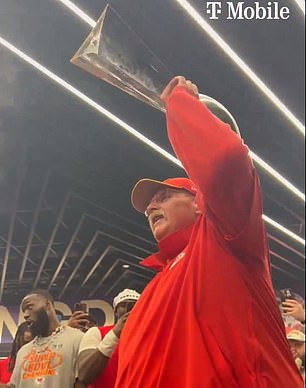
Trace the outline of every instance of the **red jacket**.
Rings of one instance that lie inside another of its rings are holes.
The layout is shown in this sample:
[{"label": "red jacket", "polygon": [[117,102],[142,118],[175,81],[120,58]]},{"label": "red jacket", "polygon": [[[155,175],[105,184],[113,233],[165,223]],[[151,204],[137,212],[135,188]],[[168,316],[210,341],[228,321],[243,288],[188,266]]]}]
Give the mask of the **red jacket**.
[{"label": "red jacket", "polygon": [[0,361],[0,383],[1,383],[5,384],[9,382],[11,377],[12,373],[8,371],[10,359],[10,357],[8,357]]},{"label": "red jacket", "polygon": [[178,86],[170,97],[167,108],[168,135],[174,150],[184,166],[187,173],[199,189],[198,201],[203,213],[193,225],[169,237],[159,244],[160,253],[148,259],[146,263],[155,268],[160,265],[163,269],[148,285],[130,315],[120,340],[119,361],[116,388],[292,388],[303,387],[303,382],[295,365],[286,339],[284,325],[276,301],[271,280],[267,241],[262,218],[262,205],[259,181],[249,156],[247,147],[228,127],[211,114],[205,106]]}]

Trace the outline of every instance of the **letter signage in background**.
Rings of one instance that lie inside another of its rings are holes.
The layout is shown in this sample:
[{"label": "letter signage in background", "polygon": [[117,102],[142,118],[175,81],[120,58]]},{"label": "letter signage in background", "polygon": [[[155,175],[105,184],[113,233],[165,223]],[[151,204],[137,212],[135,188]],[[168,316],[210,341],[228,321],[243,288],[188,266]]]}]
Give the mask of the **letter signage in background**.
[{"label": "letter signage in background", "polygon": [[[16,332],[18,325],[23,321],[23,317],[22,313],[17,306],[8,307],[4,306],[0,306],[0,344],[7,344],[12,342]],[[113,324],[115,319],[113,310],[112,305],[108,302],[104,300],[95,299],[93,300],[82,300],[81,302],[87,305],[87,309],[90,314],[97,320],[98,325],[109,325]],[[73,310],[74,302],[67,303],[60,301],[56,301],[55,306],[56,310],[59,314],[64,320],[71,316]]]},{"label": "letter signage in background", "polygon": [[11,313],[10,313],[6,307],[2,306],[0,306],[0,343],[5,342],[9,342],[7,341],[2,341],[2,338],[5,339],[4,336],[5,328],[8,333],[8,337],[13,338],[14,338],[17,328],[18,324],[15,320]]},{"label": "letter signage in background", "polygon": [[206,8],[206,13],[209,20],[217,20],[221,19],[226,20],[281,20],[287,21],[290,17],[290,11],[289,7],[280,5],[278,1],[257,1],[253,2],[249,1],[222,1],[207,1],[203,0],[204,5]]},{"label": "letter signage in background", "polygon": [[89,313],[93,310],[98,310],[102,312],[105,317],[105,319],[103,323],[103,325],[108,326],[113,324],[115,319],[113,308],[109,303],[103,300],[99,300],[95,299],[96,300],[85,300],[80,303],[86,303]]}]

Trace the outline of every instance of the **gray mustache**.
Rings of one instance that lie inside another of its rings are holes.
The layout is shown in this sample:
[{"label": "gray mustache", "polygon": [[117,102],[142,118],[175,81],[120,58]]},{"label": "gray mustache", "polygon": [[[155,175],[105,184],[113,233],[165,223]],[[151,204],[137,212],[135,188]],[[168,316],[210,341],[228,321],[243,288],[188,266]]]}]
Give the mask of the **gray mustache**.
[{"label": "gray mustache", "polygon": [[153,225],[155,222],[157,218],[164,218],[164,215],[162,211],[158,211],[158,210],[150,214],[148,218],[150,225]]}]

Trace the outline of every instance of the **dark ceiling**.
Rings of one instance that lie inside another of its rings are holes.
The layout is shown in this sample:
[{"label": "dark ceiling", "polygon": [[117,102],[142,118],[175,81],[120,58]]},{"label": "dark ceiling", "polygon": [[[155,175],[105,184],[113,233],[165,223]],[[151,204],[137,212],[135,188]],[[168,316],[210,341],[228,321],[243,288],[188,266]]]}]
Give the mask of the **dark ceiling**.
[{"label": "dark ceiling", "polygon": [[[137,265],[140,259],[157,249],[144,219],[131,208],[129,199],[131,186],[141,177],[163,178],[183,175],[182,171],[93,109],[73,96],[0,45],[0,213],[0,303],[17,303],[22,295],[34,287],[50,288],[56,298],[81,296],[112,297],[122,288],[129,287],[141,291],[154,273]],[[304,137],[241,72],[173,0],[115,0],[109,2],[145,41],[173,74],[182,74],[196,82],[201,91],[222,101],[236,117],[245,143],[304,193]],[[57,0],[0,0],[0,35],[115,114],[165,149],[172,152],[166,135],[164,118],[161,113],[75,67],[69,61],[90,31],[90,27]],[[304,17],[294,1],[290,0],[291,18],[287,21],[215,21],[210,23],[243,58],[300,120],[304,122]],[[304,292],[305,258],[302,245],[268,225],[275,288],[292,287],[300,293]],[[259,168],[263,189],[265,214],[300,236],[304,236],[304,202]],[[76,4],[96,20],[107,3],[101,0],[77,0]],[[191,4],[204,14],[204,0],[195,0]]]}]

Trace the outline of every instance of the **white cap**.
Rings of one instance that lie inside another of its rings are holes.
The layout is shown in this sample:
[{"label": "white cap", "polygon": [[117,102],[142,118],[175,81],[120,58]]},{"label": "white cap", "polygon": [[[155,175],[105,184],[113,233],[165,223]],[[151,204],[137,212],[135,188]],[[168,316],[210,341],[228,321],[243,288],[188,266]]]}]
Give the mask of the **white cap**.
[{"label": "white cap", "polygon": [[114,309],[116,308],[118,304],[124,301],[129,300],[133,300],[137,301],[140,297],[140,295],[137,291],[129,289],[125,289],[116,296],[113,301],[113,305]]},{"label": "white cap", "polygon": [[290,340],[300,342],[305,342],[305,334],[302,332],[298,330],[291,330],[287,335],[287,339]]}]

